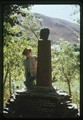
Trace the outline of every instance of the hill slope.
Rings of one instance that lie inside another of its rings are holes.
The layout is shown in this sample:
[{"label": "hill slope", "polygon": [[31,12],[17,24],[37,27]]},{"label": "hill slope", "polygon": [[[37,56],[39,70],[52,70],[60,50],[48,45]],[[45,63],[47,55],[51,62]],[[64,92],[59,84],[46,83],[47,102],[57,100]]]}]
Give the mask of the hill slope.
[{"label": "hill slope", "polygon": [[59,40],[60,38],[64,38],[63,39],[68,41],[73,44],[75,43],[79,43],[78,38],[80,35],[80,26],[76,24],[66,21],[61,19],[49,17],[41,14],[35,13],[35,16],[40,16],[38,17],[42,18],[42,22],[40,23],[42,28],[49,28],[50,30],[50,34],[49,39],[53,41]]}]

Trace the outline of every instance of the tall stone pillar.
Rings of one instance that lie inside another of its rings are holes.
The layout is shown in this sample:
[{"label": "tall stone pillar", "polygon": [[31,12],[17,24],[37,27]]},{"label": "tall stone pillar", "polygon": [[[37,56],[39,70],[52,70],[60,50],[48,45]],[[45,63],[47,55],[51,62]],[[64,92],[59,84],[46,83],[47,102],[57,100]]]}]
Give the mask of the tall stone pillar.
[{"label": "tall stone pillar", "polygon": [[52,81],[51,80],[51,43],[48,39],[49,31],[50,33],[49,29],[45,28],[41,30],[40,33],[40,38],[43,40],[39,41],[38,42],[38,61],[37,76],[37,86],[51,86]]}]

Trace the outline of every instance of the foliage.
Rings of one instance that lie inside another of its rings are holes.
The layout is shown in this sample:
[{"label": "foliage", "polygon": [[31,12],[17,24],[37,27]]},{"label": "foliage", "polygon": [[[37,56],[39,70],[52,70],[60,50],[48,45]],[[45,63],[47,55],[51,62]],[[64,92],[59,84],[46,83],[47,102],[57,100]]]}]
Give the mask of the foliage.
[{"label": "foliage", "polygon": [[[12,27],[16,24],[15,23],[19,22],[17,20],[16,14],[21,14],[22,16],[26,16],[26,14],[22,12],[23,7],[24,8],[27,8],[29,11],[29,7],[32,5],[29,4],[25,5],[11,4],[4,4],[3,9],[3,20],[5,23],[9,23]],[[6,29],[4,25],[4,29],[3,29],[5,33],[5,34],[9,34],[8,30],[7,32],[7,27]],[[14,15],[14,17],[11,16]]]},{"label": "foliage", "polygon": [[[28,13],[30,14],[29,16],[21,16],[22,13],[24,13],[25,12],[25,9],[24,10],[21,8],[21,14],[19,13],[19,14],[15,13],[15,12],[18,12],[16,10],[14,11],[12,10],[12,12],[9,10],[9,11],[11,14],[8,13],[7,16],[4,17],[4,22],[3,25],[4,25],[4,28],[3,31],[6,30],[6,32],[5,31],[3,35],[5,35],[3,37],[4,39],[3,53],[4,53],[4,79],[3,79],[3,88],[5,89],[3,90],[4,91],[4,95],[3,95],[4,96],[4,101],[6,102],[8,98],[10,96],[11,90],[10,93],[8,92],[11,88],[10,88],[11,86],[10,86],[13,81],[16,84],[16,87],[17,85],[20,86],[20,90],[22,87],[24,87],[22,83],[23,83],[24,80],[24,66],[23,66],[23,59],[26,59],[22,56],[22,52],[24,50],[24,48],[27,48],[27,47],[32,49],[33,54],[36,54],[37,55],[37,36],[35,36],[36,34],[36,29],[35,32],[33,32],[35,28],[35,25],[37,30],[37,26],[36,26],[36,19],[35,18],[33,19],[33,16],[31,16],[30,10],[27,10]],[[5,17],[8,17],[8,15],[10,16],[9,19],[14,19],[16,17],[16,18],[19,18],[20,15],[22,20],[23,19],[23,21],[20,21],[18,20],[19,23],[17,23],[14,21],[14,24],[12,26],[11,24],[10,21],[6,21],[5,19],[7,19],[7,18],[5,18]],[[32,20],[30,21],[31,23],[28,22],[31,27],[29,28],[28,24],[26,24],[26,28],[24,28],[24,26],[23,26],[25,23],[27,23],[27,21],[29,21],[30,20],[30,17],[32,18]],[[27,31],[32,31],[32,35],[29,33],[27,34]],[[10,7],[8,7],[8,10]],[[11,13],[14,12],[14,14]],[[34,24],[34,27],[33,27],[33,24]],[[19,81],[19,84],[18,84],[18,81]],[[35,35],[33,36],[33,34]],[[34,39],[36,40],[34,41]],[[33,49],[35,50],[33,51]],[[12,74],[10,75],[10,73]],[[9,90],[7,88],[9,88]],[[19,24],[19,23],[21,23]],[[29,36],[29,35],[31,35]],[[30,37],[30,36],[32,36]],[[9,81],[11,81],[9,82]],[[18,7],[17,7],[18,8]],[[6,14],[6,13],[5,13]],[[34,28],[34,29],[33,28]],[[33,31],[32,31],[33,30]],[[7,90],[6,89],[7,89]],[[6,101],[5,100],[6,100]]]},{"label": "foliage", "polygon": [[[69,93],[69,94],[74,100],[74,96],[75,98],[77,94],[79,97],[79,91],[80,85],[79,87],[80,77],[80,58],[79,60],[80,52],[80,48],[79,50],[80,46],[78,44],[76,45],[72,45],[66,41],[59,41],[55,44],[57,45],[52,45],[54,46],[52,50],[52,76],[55,80],[55,84],[53,81],[53,84],[57,85],[58,82],[60,85],[60,83],[65,83],[64,82],[66,83],[65,88],[64,85],[64,84],[63,85],[61,84],[61,85],[58,86],[57,87],[59,88],[60,87],[63,91],[65,91]],[[73,91],[73,86],[74,84],[78,86],[78,89],[74,89]],[[76,100],[79,101],[79,99],[77,96]],[[61,86],[62,85],[63,86],[63,88]],[[63,89],[64,88],[65,89],[64,90]]]},{"label": "foliage", "polygon": [[80,24],[80,7],[82,7],[78,4],[79,5],[72,5],[72,9],[73,13],[72,11],[71,16],[75,16],[78,15],[76,19],[73,20],[78,24]]}]

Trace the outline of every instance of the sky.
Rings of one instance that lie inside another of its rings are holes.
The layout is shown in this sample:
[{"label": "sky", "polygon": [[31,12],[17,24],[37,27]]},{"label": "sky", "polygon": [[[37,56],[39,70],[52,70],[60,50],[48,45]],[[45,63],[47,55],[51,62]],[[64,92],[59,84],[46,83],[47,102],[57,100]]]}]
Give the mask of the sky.
[{"label": "sky", "polygon": [[69,22],[73,22],[74,24],[74,19],[78,18],[76,17],[80,18],[80,14],[75,15],[77,16],[72,15],[74,16],[70,16],[70,13],[71,15],[74,9],[71,7],[74,5],[35,5],[33,6],[32,7],[31,11],[33,12],[40,13],[47,16],[55,18],[57,18],[69,21]]}]

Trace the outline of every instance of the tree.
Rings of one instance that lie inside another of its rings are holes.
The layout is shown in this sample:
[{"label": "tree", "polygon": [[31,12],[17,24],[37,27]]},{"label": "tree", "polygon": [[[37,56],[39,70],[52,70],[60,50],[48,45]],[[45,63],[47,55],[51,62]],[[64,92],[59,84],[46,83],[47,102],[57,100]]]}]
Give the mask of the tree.
[{"label": "tree", "polygon": [[[33,54],[37,54],[37,40],[36,31],[38,30],[37,27],[36,20],[32,14],[31,15],[30,9],[25,9],[18,5],[7,5],[8,6],[4,6],[4,19],[3,23],[4,27],[3,29],[4,33],[4,38],[3,36],[4,42],[3,50],[4,54],[4,77],[3,81],[4,95],[3,94],[5,102],[9,98],[11,91],[11,83],[13,80],[16,84],[18,81],[19,86],[21,85],[22,88],[22,85],[24,77],[24,71],[23,64],[22,62],[24,58],[23,59],[22,53],[23,49],[28,46],[29,47],[33,49],[34,49]],[[22,19],[24,21],[18,21]],[[27,31],[31,33],[27,34]],[[5,12],[8,10],[8,13]],[[10,92],[10,93],[8,92],[9,90]],[[28,14],[27,16],[25,15]],[[14,7],[16,6],[16,8]],[[9,80],[10,82],[8,82]],[[31,22],[28,22],[29,21]]]},{"label": "tree", "polygon": [[72,5],[72,10],[74,11],[69,15],[74,16],[78,16],[73,20],[78,24],[80,24],[80,5]]},{"label": "tree", "polygon": [[71,88],[73,81],[75,81],[79,79],[80,78],[79,73],[79,62],[80,62],[78,58],[79,54],[80,54],[78,50],[78,52],[74,50],[78,49],[73,45],[72,45],[66,41],[61,41],[59,42],[58,43],[58,49],[56,46],[55,49],[51,52],[53,52],[52,55],[52,60],[53,74],[55,74],[57,80],[60,81],[65,81],[67,83],[68,87],[69,94],[72,98],[72,88]]}]

